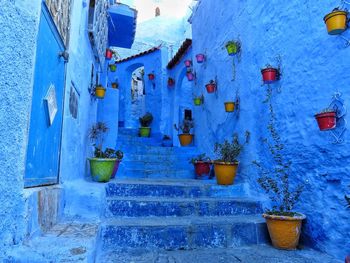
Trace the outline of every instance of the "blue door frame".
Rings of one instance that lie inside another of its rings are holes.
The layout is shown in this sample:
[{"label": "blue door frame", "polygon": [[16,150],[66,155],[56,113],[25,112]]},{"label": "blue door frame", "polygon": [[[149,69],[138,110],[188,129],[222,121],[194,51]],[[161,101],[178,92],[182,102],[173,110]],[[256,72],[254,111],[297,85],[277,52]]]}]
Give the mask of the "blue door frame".
[{"label": "blue door frame", "polygon": [[[29,137],[27,152],[25,179],[25,187],[29,187],[54,184],[58,183],[60,154],[63,112],[64,93],[65,81],[65,61],[58,54],[66,49],[64,45],[45,3],[42,4],[37,45],[34,79]],[[51,124],[50,120],[48,104],[53,105],[55,103],[47,103],[46,99],[50,86],[55,92],[55,96],[50,96],[56,98],[57,111]]]}]

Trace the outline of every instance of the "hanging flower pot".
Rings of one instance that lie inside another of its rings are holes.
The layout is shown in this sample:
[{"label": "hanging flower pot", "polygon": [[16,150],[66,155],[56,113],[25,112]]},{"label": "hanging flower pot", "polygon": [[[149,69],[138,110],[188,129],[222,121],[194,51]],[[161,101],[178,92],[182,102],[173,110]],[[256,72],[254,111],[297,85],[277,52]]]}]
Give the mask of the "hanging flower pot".
[{"label": "hanging flower pot", "polygon": [[235,102],[226,102],[224,103],[225,105],[225,111],[228,112],[233,112],[235,108]]},{"label": "hanging flower pot", "polygon": [[117,67],[116,68],[116,64],[112,63],[114,64],[109,64],[109,67],[111,72],[115,72]]},{"label": "hanging flower pot", "polygon": [[279,70],[270,66],[267,67],[261,70],[263,81],[265,84],[269,84],[274,82],[280,79],[280,74]]},{"label": "hanging flower pot", "polygon": [[214,93],[216,90],[216,85],[215,81],[211,80],[210,81],[207,85],[206,83],[206,88],[208,93]]},{"label": "hanging flower pot", "polygon": [[205,59],[205,55],[203,54],[197,54],[196,57],[197,63],[203,63]]},{"label": "hanging flower pot", "polygon": [[168,78],[168,86],[170,87],[174,86],[175,82],[175,80],[171,78]]},{"label": "hanging flower pot", "polygon": [[192,63],[192,61],[190,60],[185,60],[184,63],[186,67],[191,67]]},{"label": "hanging flower pot", "polygon": [[113,82],[112,84],[111,82],[111,87],[114,89],[118,89],[119,84],[117,82]]},{"label": "hanging flower pot", "polygon": [[111,49],[107,48],[106,51],[105,56],[107,60],[110,60],[111,59],[113,55],[113,51]]},{"label": "hanging flower pot", "polygon": [[154,80],[155,79],[155,75],[153,73],[149,73],[148,76],[149,80]]},{"label": "hanging flower pot", "polygon": [[186,74],[187,78],[189,81],[193,81],[195,77],[195,75],[191,72],[187,72]]},{"label": "hanging flower pot", "polygon": [[324,22],[326,23],[328,34],[333,35],[341,34],[343,32],[347,29],[347,11],[340,10],[336,8],[331,13],[327,14],[324,18]]},{"label": "hanging flower pot", "polygon": [[95,96],[100,99],[103,99],[105,95],[106,89],[101,85],[97,85],[95,89]]},{"label": "hanging flower pot", "polygon": [[226,47],[228,54],[228,55],[233,56],[239,52],[240,46],[239,42],[234,41],[230,41],[228,42],[227,42],[225,47]]},{"label": "hanging flower pot", "polygon": [[322,131],[326,131],[332,129],[334,129],[336,126],[336,112],[332,109],[325,109],[324,111],[315,115],[319,128]]},{"label": "hanging flower pot", "polygon": [[203,102],[204,99],[203,94],[202,96],[196,97],[193,98],[194,104],[196,106],[200,106]]}]

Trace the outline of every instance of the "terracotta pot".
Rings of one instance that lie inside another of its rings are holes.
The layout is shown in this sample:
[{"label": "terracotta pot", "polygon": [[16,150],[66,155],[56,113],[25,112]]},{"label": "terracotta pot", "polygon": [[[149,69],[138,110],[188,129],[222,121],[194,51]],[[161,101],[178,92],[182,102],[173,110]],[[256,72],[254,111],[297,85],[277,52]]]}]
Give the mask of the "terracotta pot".
[{"label": "terracotta pot", "polygon": [[306,216],[302,214],[297,215],[293,217],[287,216],[279,216],[275,215],[263,214],[264,219],[265,218],[270,236],[273,246],[279,249],[295,250],[298,244],[301,231],[302,224],[302,220],[306,218]]},{"label": "terracotta pot", "polygon": [[228,112],[233,112],[235,108],[235,103],[233,102],[227,102],[223,103],[225,104],[225,111]]},{"label": "terracotta pot", "polygon": [[106,89],[102,86],[98,85],[97,87],[96,85],[95,92],[95,96],[100,99],[103,99],[105,95]]},{"label": "terracotta pot", "polygon": [[190,60],[185,60],[184,63],[186,67],[190,67],[192,65],[192,61]]},{"label": "terracotta pot", "polygon": [[214,93],[216,90],[216,84],[214,83],[208,83],[210,84],[206,84],[206,88],[208,93]]},{"label": "terracotta pot", "polygon": [[107,48],[105,54],[106,59],[109,60],[111,59],[113,55],[113,51],[112,50]]},{"label": "terracotta pot", "polygon": [[196,57],[197,63],[203,63],[205,59],[205,55],[203,54],[197,54]]},{"label": "terracotta pot", "polygon": [[114,82],[112,84],[111,82],[111,87],[114,89],[118,89],[118,83]]},{"label": "terracotta pot", "polygon": [[319,128],[321,131],[325,131],[327,130],[334,129],[336,126],[336,112],[327,112],[323,113],[320,113],[315,115]]},{"label": "terracotta pot", "polygon": [[335,10],[325,16],[324,18],[324,22],[326,23],[328,34],[333,35],[341,34],[343,32],[347,29],[347,12],[345,11],[339,10]]},{"label": "terracotta pot", "polygon": [[180,134],[178,135],[181,146],[186,146],[192,143],[193,137],[193,135],[191,134]]},{"label": "terracotta pot", "polygon": [[215,161],[214,163],[214,167],[215,175],[217,180],[217,184],[220,185],[232,185],[236,176],[238,166],[238,162],[234,163]]},{"label": "terracotta pot", "polygon": [[149,74],[148,75],[149,80],[154,80],[155,79],[155,75],[151,73]]},{"label": "terracotta pot", "polygon": [[279,71],[277,69],[273,68],[264,68],[266,69],[262,69],[261,71],[263,79],[263,81],[265,84],[269,84],[274,82],[278,80],[279,78]]},{"label": "terracotta pot", "polygon": [[170,78],[169,80],[168,78],[168,86],[170,87],[174,86],[175,82],[174,80]]},{"label": "terracotta pot", "polygon": [[210,163],[208,162],[198,161],[194,163],[195,170],[195,174],[200,177],[200,176],[207,175],[210,173]]}]

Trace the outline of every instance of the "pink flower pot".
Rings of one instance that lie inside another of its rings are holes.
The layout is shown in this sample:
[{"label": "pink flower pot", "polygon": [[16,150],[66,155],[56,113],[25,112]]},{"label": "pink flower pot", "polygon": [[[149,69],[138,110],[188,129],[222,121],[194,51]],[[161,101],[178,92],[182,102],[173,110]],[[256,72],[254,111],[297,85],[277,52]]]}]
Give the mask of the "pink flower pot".
[{"label": "pink flower pot", "polygon": [[203,54],[197,54],[196,57],[197,62],[199,63],[203,63],[205,59],[205,55]]}]

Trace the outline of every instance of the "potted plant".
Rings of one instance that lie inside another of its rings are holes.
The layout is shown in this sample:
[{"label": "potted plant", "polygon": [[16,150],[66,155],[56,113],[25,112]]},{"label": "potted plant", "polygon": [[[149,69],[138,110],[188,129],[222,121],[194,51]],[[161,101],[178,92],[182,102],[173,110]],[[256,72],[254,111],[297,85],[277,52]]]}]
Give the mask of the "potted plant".
[{"label": "potted plant", "polygon": [[110,64],[109,63],[109,68],[111,72],[115,72],[117,67],[116,68],[116,64],[114,63]]},{"label": "potted plant", "polygon": [[201,106],[199,105],[203,104],[204,100],[204,96],[202,95],[200,96],[194,96],[193,101],[194,101],[194,105],[197,106]]},{"label": "potted plant", "polygon": [[195,74],[190,70],[192,69],[188,69],[186,73],[187,78],[189,81],[193,81],[195,77]]},{"label": "potted plant", "polygon": [[148,76],[149,80],[154,80],[155,79],[155,75],[153,73],[149,73]]},{"label": "potted plant", "polygon": [[119,150],[115,150],[110,148],[103,149],[104,134],[108,132],[108,128],[105,123],[99,122],[94,125],[90,128],[89,136],[90,140],[94,142],[93,144],[94,148],[94,158],[88,158],[90,165],[90,169],[91,175],[93,180],[99,182],[108,182],[114,171],[114,176],[117,171],[116,163],[118,160],[118,166],[120,161],[123,157],[123,153]]},{"label": "potted plant", "polygon": [[348,12],[343,10],[338,9],[340,8],[335,8],[331,13],[327,14],[324,18],[324,22],[326,23],[328,34],[333,35],[341,34],[343,32],[347,29],[347,24],[348,20],[347,18]]},{"label": "potted plant", "polygon": [[97,84],[99,85],[96,85],[95,90],[95,96],[100,99],[103,99],[105,95],[106,90],[101,84]]},{"label": "potted plant", "polygon": [[225,111],[228,112],[233,112],[235,108],[235,102],[231,101],[226,102],[224,103],[225,107]]},{"label": "potted plant", "polygon": [[205,85],[206,87],[207,92],[210,93],[214,93],[216,90],[217,86],[215,81],[214,80],[210,80],[208,84]]},{"label": "potted plant", "polygon": [[192,63],[192,61],[190,60],[185,60],[184,63],[186,67],[191,67]]},{"label": "potted plant", "polygon": [[168,80],[168,86],[170,87],[174,86],[175,82],[175,80],[173,78],[169,77]]},{"label": "potted plant", "polygon": [[178,128],[176,124],[174,124],[174,128],[178,131],[181,130],[182,132],[183,133],[178,135],[181,146],[186,146],[190,144],[191,144],[194,135],[189,133],[194,126],[194,122],[193,119],[187,118],[185,118],[182,123]]},{"label": "potted plant", "polygon": [[336,126],[336,112],[334,109],[330,108],[327,108],[325,109],[319,113],[315,114],[315,117],[317,121],[319,128],[322,131],[326,131],[332,129],[334,129]]},{"label": "potted plant", "polygon": [[239,52],[240,52],[241,45],[239,41],[228,41],[225,46],[227,50],[228,54],[228,55],[233,56]]},{"label": "potted plant", "polygon": [[293,190],[290,184],[290,178],[291,172],[290,170],[291,162],[284,159],[284,149],[285,147],[275,126],[276,118],[271,101],[271,90],[269,87],[266,103],[268,103],[270,117],[267,127],[269,134],[269,138],[264,140],[267,147],[272,158],[263,164],[257,160],[252,163],[257,167],[259,174],[258,182],[268,195],[272,203],[272,209],[266,211],[263,215],[266,221],[269,233],[274,247],[281,249],[293,250],[297,247],[301,231],[302,222],[306,217],[302,214],[292,210],[299,199],[303,189],[303,185],[299,184]]},{"label": "potted plant", "polygon": [[147,112],[144,116],[140,117],[139,120],[141,127],[139,129],[139,133],[141,137],[150,137],[151,128],[149,127],[153,120],[153,115],[151,113]]},{"label": "potted plant", "polygon": [[164,135],[162,141],[162,146],[165,147],[172,147],[173,145],[171,137],[167,135]]},{"label": "potted plant", "polygon": [[263,81],[266,84],[270,84],[280,79],[280,74],[281,76],[280,69],[278,68],[273,68],[271,65],[267,64],[265,68],[261,69],[261,70]]},{"label": "potted plant", "polygon": [[196,179],[198,179],[202,177],[204,175],[209,175],[210,171],[210,167],[211,161],[209,157],[207,157],[205,153],[203,153],[191,159],[190,162],[191,163],[193,164],[195,169]]},{"label": "potted plant", "polygon": [[112,81],[111,86],[113,89],[118,89],[119,85],[118,82],[113,82]]},{"label": "potted plant", "polygon": [[[227,139],[222,143],[216,143],[214,149],[215,153],[219,155],[218,159],[214,161],[214,169],[216,178],[219,185],[232,185],[236,176],[238,165],[239,163],[237,159],[243,148],[244,144],[239,143],[238,135],[234,133],[233,138],[231,143]],[[248,131],[246,131],[245,136],[246,137],[245,144],[249,142],[249,137],[250,135]]]},{"label": "potted plant", "polygon": [[196,57],[197,63],[203,63],[205,60],[205,55],[201,53],[197,54]]},{"label": "potted plant", "polygon": [[113,55],[113,51],[111,49],[107,48],[106,49],[105,56],[107,60],[110,60],[111,59]]}]

